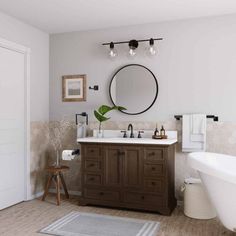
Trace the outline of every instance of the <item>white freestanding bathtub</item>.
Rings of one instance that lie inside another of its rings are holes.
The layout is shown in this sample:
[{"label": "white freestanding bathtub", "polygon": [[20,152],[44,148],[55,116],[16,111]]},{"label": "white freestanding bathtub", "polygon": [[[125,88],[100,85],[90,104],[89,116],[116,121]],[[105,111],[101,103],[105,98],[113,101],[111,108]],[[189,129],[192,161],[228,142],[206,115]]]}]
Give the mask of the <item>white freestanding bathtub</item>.
[{"label": "white freestanding bathtub", "polygon": [[198,171],[211,201],[213,205],[216,209],[217,214],[224,226],[231,230],[236,232],[236,157],[227,155],[213,153],[201,152],[189,153],[188,163],[192,168]]}]

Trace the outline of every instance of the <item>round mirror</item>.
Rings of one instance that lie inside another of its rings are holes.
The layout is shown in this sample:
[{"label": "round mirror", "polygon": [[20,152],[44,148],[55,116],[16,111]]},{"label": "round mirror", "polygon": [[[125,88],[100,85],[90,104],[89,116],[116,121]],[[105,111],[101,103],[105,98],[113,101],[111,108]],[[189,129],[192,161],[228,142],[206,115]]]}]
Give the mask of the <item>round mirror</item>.
[{"label": "round mirror", "polygon": [[155,76],[149,69],[144,66],[137,64],[131,64],[123,67],[118,70],[114,75],[110,83],[109,91],[111,100],[114,105],[126,107],[124,108],[128,109],[122,112],[127,114],[134,115],[140,114],[150,109],[156,100],[158,93],[158,84],[157,80]]}]

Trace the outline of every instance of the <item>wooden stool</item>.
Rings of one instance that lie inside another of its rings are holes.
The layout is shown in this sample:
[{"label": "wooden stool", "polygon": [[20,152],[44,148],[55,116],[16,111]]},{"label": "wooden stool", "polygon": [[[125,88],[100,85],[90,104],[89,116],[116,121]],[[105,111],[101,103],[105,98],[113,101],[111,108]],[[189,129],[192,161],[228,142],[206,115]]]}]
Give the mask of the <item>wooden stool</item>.
[{"label": "wooden stool", "polygon": [[70,169],[69,168],[68,166],[62,166],[58,167],[52,166],[50,166],[45,169],[49,172],[48,180],[46,184],[44,194],[42,198],[42,201],[44,201],[48,193],[48,191],[52,181],[53,181],[56,187],[57,199],[57,205],[60,205],[60,191],[61,183],[63,187],[65,192],[66,198],[69,198],[69,196],[62,172]]}]

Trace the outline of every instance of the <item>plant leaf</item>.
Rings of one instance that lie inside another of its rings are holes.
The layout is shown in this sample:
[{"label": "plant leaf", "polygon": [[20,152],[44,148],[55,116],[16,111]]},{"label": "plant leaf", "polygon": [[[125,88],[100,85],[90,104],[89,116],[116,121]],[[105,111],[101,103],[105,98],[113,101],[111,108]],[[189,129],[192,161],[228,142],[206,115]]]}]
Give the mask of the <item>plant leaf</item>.
[{"label": "plant leaf", "polygon": [[108,120],[111,118],[108,118],[102,115],[98,112],[95,110],[94,109],[94,114],[97,119],[99,122],[103,122]]},{"label": "plant leaf", "polygon": [[121,110],[128,110],[126,108],[121,106],[117,106],[117,110],[123,111]]},{"label": "plant leaf", "polygon": [[110,111],[114,109],[115,108],[105,105],[101,105],[103,106],[100,106],[98,110],[101,115],[103,115]]}]

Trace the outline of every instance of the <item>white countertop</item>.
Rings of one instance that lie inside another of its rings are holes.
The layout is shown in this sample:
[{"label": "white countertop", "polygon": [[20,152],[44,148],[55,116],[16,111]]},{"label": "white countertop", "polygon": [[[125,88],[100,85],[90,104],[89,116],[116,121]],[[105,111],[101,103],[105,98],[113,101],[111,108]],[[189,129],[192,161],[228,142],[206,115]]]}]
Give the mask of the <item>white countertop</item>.
[{"label": "white countertop", "polygon": [[134,144],[159,145],[171,145],[177,143],[177,139],[176,138],[162,139],[141,138],[103,138],[91,137],[88,137],[84,138],[78,138],[77,141],[79,143],[105,143],[126,144]]}]

